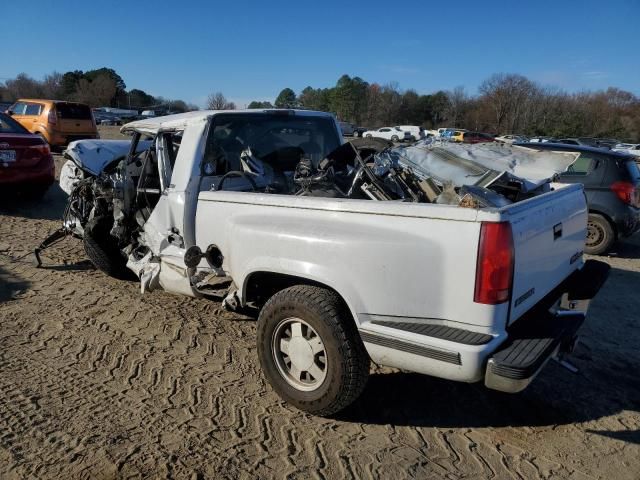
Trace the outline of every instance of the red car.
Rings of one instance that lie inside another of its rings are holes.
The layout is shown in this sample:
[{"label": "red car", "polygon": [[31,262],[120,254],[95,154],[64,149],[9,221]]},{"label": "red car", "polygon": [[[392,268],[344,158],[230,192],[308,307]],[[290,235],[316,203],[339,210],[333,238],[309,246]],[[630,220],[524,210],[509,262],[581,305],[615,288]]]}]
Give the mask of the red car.
[{"label": "red car", "polygon": [[6,191],[10,188],[22,191],[30,196],[37,198],[43,196],[55,179],[54,161],[48,145],[41,137],[30,133],[23,126],[6,114],[0,112],[0,192]]},{"label": "red car", "polygon": [[495,141],[494,136],[489,134],[478,132],[465,132],[463,135],[463,143],[471,143],[473,144],[478,143],[484,143],[491,142]]}]

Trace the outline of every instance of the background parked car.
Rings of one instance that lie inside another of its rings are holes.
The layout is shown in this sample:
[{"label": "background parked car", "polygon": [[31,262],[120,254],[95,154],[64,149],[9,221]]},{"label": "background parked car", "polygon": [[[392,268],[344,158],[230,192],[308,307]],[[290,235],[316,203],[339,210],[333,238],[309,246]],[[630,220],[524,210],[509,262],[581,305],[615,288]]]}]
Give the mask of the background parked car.
[{"label": "background parked car", "polygon": [[381,138],[395,142],[404,141],[410,141],[411,135],[409,132],[403,131],[397,127],[383,127],[376,130],[369,130],[364,132],[363,135],[364,137],[373,138]]},{"label": "background parked car", "polygon": [[94,118],[91,109],[87,105],[79,103],[62,101],[35,99],[19,99],[6,111],[29,131],[42,137],[48,143],[53,146],[65,146],[71,141],[83,139],[99,138]]},{"label": "background parked car", "polygon": [[450,134],[457,130],[449,127],[442,127],[437,129],[437,137],[445,137],[450,136]]},{"label": "background parked car", "polygon": [[97,125],[122,125],[123,121],[121,117],[115,114],[108,112],[97,111],[93,110],[93,115]]},{"label": "background parked car", "polygon": [[587,238],[585,248],[585,253],[600,254],[607,252],[618,239],[632,235],[640,229],[640,172],[633,156],[599,148],[546,142],[534,145],[527,143],[519,145],[542,150],[565,151],[580,152],[579,158],[566,172],[560,175],[560,183],[582,183],[585,189],[589,210]]},{"label": "background parked car", "polygon": [[361,137],[363,136],[364,132],[368,130],[368,128],[362,127],[356,127],[354,130],[354,134],[353,132],[354,137]]},{"label": "background parked car", "polygon": [[404,125],[399,125],[401,126],[397,126],[394,128],[398,128],[403,131],[409,132],[414,142],[415,141],[419,140],[425,137],[425,134],[422,128],[418,126]]},{"label": "background parked car", "polygon": [[554,140],[553,138],[549,137],[531,137],[533,138],[529,138],[528,141],[530,143],[542,143],[553,142]]},{"label": "background parked car", "polygon": [[47,143],[39,136],[32,134],[19,123],[6,114],[0,112],[0,191],[5,192],[9,187],[18,189],[34,197],[41,197],[54,181],[55,177],[54,161]]},{"label": "background parked car", "polygon": [[463,142],[464,138],[464,133],[468,131],[466,130],[462,129],[458,129],[454,131],[450,135],[449,139],[455,142]]},{"label": "background parked car", "polygon": [[485,133],[479,132],[463,132],[463,143],[473,143],[471,144],[480,143],[486,143],[495,141],[493,135]]},{"label": "background parked car", "polygon": [[512,144],[518,142],[518,143],[527,142],[528,140],[527,136],[522,135],[518,135],[506,134],[508,135],[503,135],[495,137],[495,141],[507,144]]},{"label": "background parked car", "polygon": [[592,138],[585,137],[581,138],[563,138],[554,140],[555,143],[559,143],[571,145],[575,145],[588,146],[598,148],[605,148],[609,149],[611,147],[604,143],[600,142],[598,139]]},{"label": "background parked car", "polygon": [[617,144],[613,149],[614,151],[627,154],[632,155],[638,159],[636,160],[640,160],[640,144]]},{"label": "background parked car", "polygon": [[339,123],[342,133],[343,136],[353,136],[355,131],[355,125],[349,122],[344,122],[340,121]]}]

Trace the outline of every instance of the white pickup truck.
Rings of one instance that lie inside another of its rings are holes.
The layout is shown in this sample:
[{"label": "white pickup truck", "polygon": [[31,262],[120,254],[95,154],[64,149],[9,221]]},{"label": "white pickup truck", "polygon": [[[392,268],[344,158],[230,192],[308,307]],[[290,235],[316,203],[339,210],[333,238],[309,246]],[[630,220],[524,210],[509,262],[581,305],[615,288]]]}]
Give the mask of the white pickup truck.
[{"label": "white pickup truck", "polygon": [[67,233],[83,238],[87,255],[99,269],[119,278],[133,273],[139,278],[142,292],[158,288],[180,294],[224,300],[225,307],[258,312],[257,351],[264,374],[277,393],[297,408],[320,415],[330,415],[346,407],[360,395],[368,377],[370,362],[463,382],[484,381],[487,387],[507,392],[522,391],[549,359],[570,350],[586,314],[586,306],[606,279],[607,265],[582,259],[588,211],[581,185],[552,185],[535,174],[524,180],[516,175],[539,162],[513,168],[516,150],[476,149],[472,157],[503,155],[512,171],[499,171],[466,158],[466,154],[431,145],[376,151],[376,147],[344,145],[338,124],[331,115],[318,112],[285,110],[203,111],[135,121],[121,128],[132,135],[131,141],[90,140],[72,143],[59,182],[70,195],[62,229],[43,242],[36,254]]}]

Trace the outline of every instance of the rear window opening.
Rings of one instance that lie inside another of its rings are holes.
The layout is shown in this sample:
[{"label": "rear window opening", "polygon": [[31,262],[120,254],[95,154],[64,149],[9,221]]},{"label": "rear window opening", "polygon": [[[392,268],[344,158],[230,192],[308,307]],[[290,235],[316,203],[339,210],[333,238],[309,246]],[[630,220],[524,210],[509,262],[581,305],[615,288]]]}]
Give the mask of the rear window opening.
[{"label": "rear window opening", "polygon": [[92,120],[92,114],[90,109],[87,105],[70,103],[58,103],[55,105],[55,109],[59,118],[63,119],[86,120]]}]

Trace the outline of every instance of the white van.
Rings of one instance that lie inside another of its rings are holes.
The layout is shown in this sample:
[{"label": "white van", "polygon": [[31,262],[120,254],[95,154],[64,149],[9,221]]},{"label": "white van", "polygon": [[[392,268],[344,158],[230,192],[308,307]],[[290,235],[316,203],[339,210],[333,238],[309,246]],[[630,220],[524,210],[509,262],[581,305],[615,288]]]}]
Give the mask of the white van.
[{"label": "white van", "polygon": [[422,128],[422,127],[417,126],[405,125],[399,125],[401,126],[397,126],[394,128],[398,128],[403,131],[409,132],[411,136],[412,136],[414,141],[419,140],[425,137],[425,134]]}]

